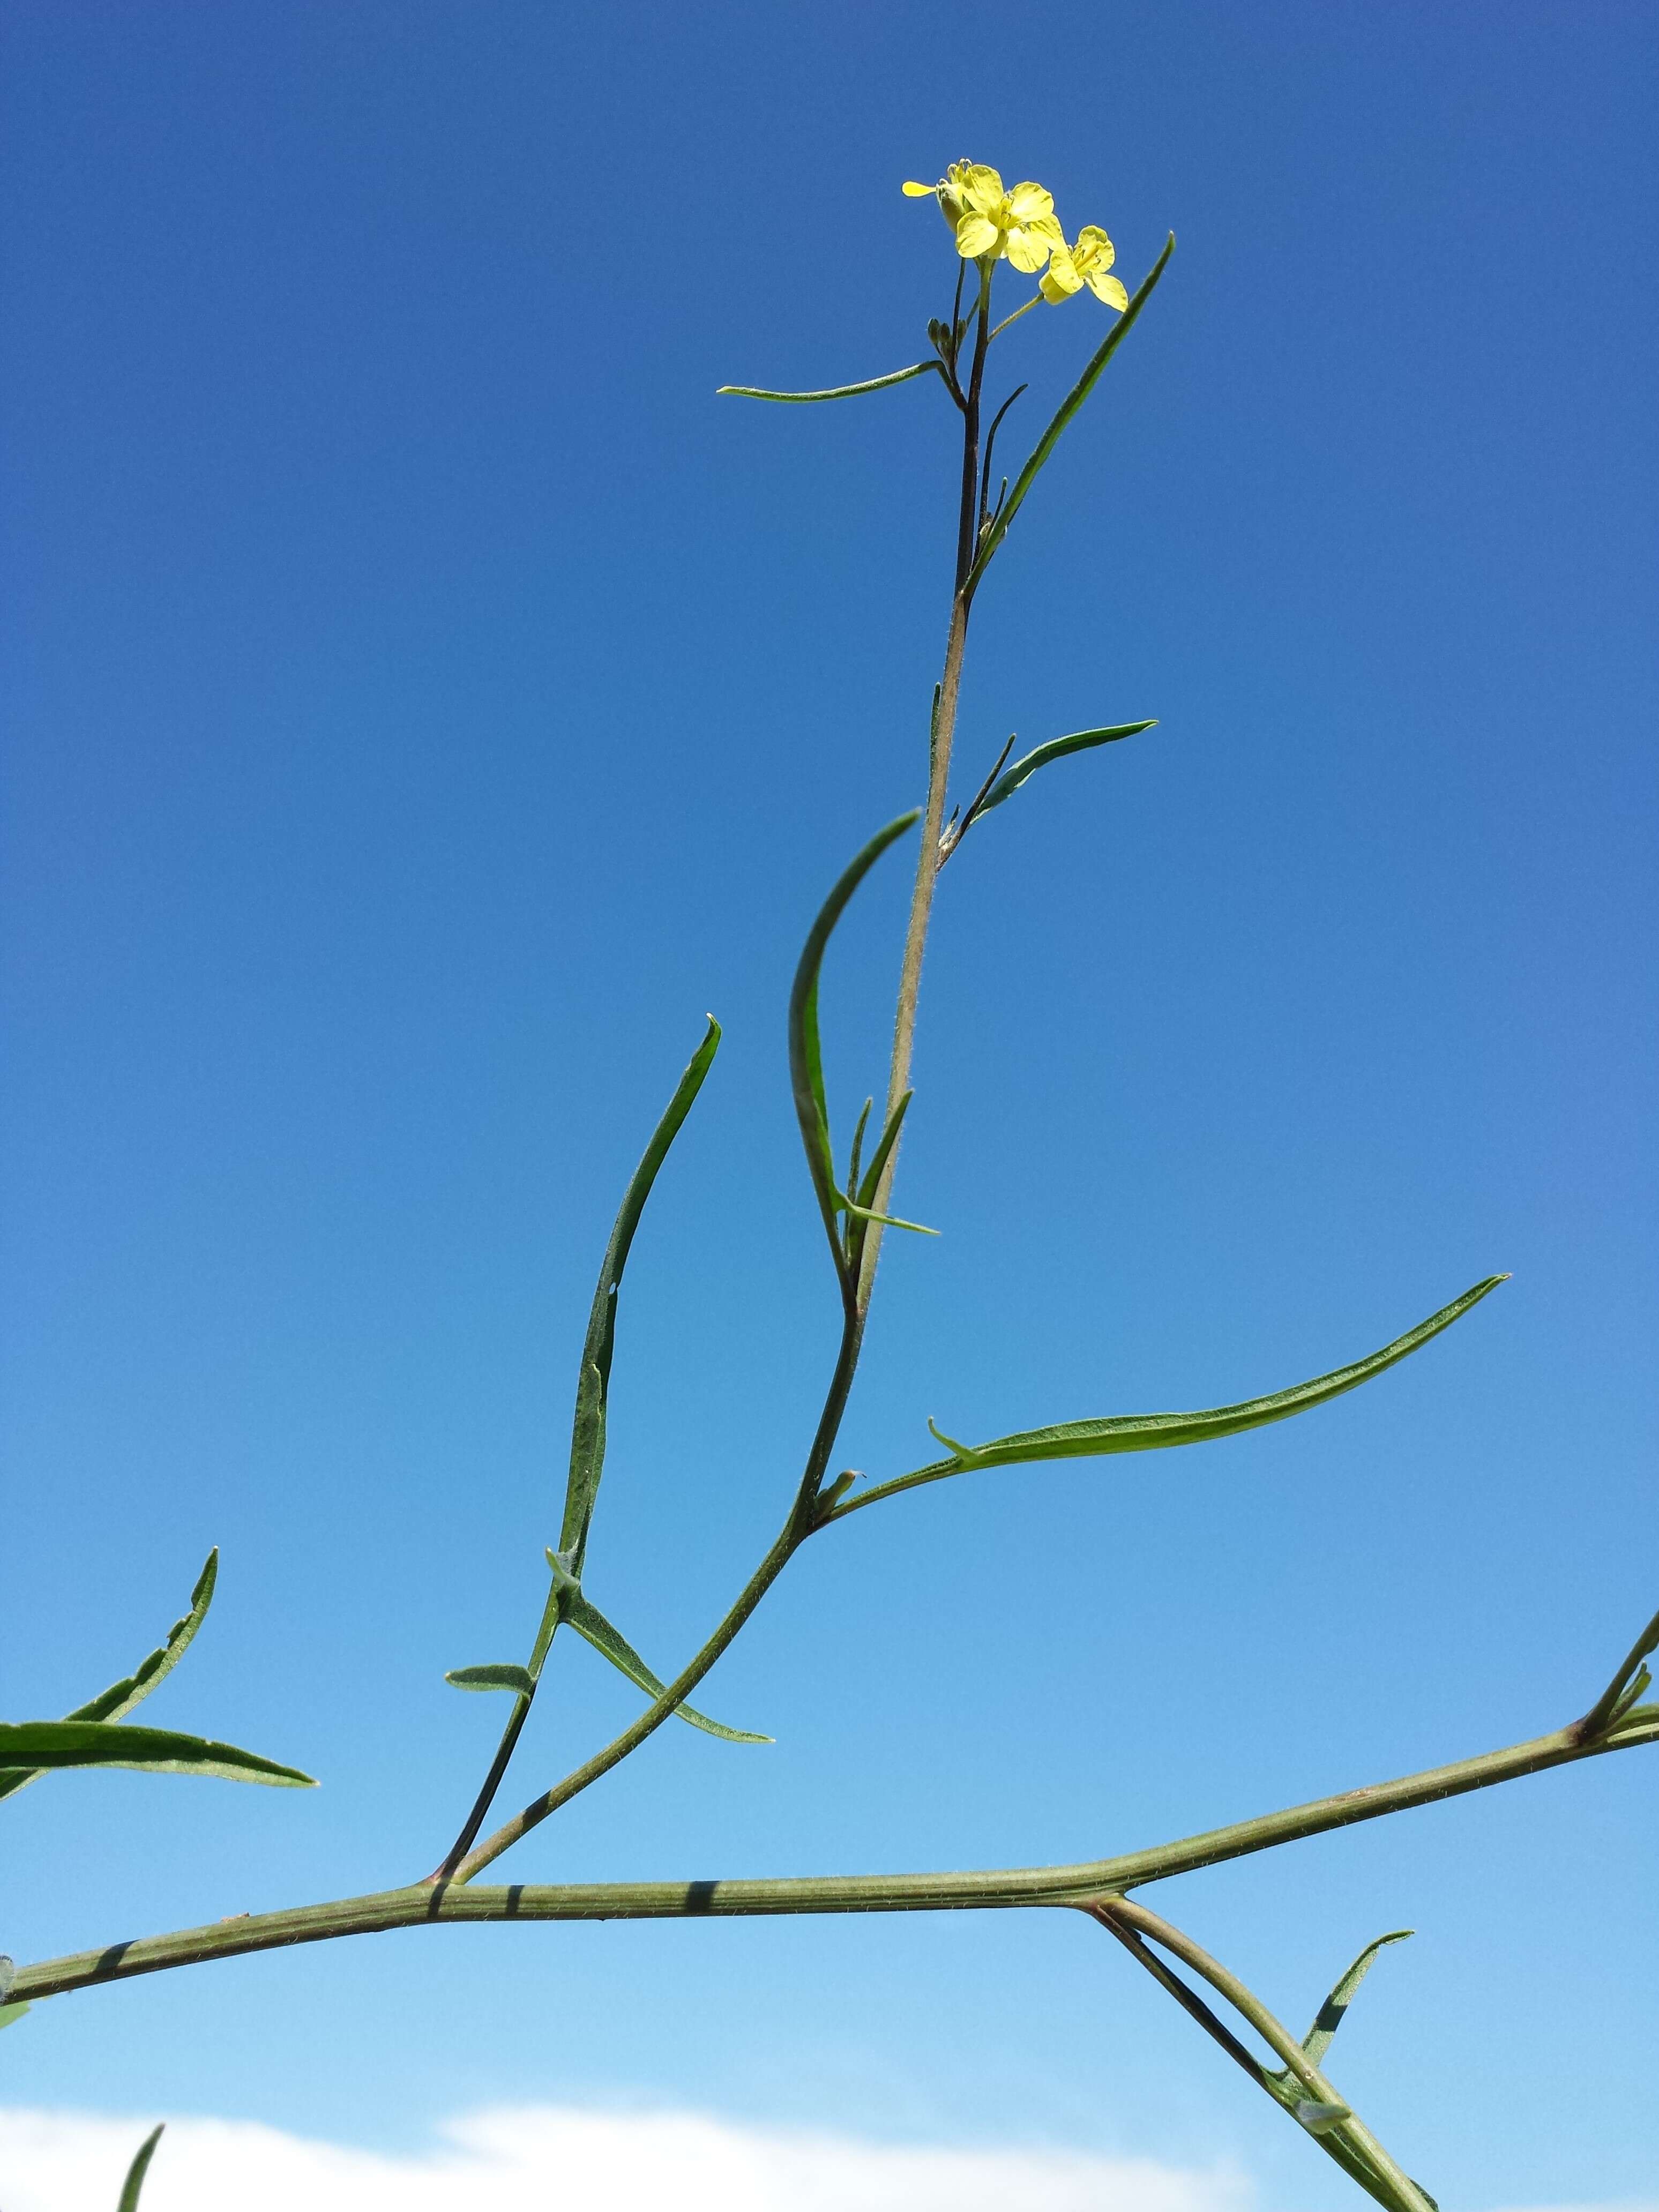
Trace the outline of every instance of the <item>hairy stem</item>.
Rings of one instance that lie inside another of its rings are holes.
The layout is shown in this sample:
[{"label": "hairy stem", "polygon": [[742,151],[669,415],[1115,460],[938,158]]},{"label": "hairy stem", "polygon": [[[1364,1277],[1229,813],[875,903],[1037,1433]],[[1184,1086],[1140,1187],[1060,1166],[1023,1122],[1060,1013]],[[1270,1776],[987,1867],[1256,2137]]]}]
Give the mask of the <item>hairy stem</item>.
[{"label": "hairy stem", "polygon": [[1033,1869],[808,1878],[466,1887],[458,1883],[426,1884],[280,1911],[237,1917],[210,1925],[47,1960],[20,1971],[10,1994],[20,2002],[217,1958],[359,1934],[453,1921],[553,1921],[1085,1906],[1176,1875],[1555,1767],[1659,1741],[1659,1717],[1586,1743],[1570,1727],[1504,1749],[1271,1814],[1242,1823],[1097,1862]]},{"label": "hairy stem", "polygon": [[[963,449],[956,574],[944,663],[930,736],[928,782],[916,872],[902,958],[886,1104],[889,1117],[909,1085],[923,962],[937,878],[972,590],[969,581],[977,548],[980,521],[979,465],[981,393],[986,355],[992,335],[989,324],[990,270],[981,270],[975,350],[963,408]],[[860,1315],[867,1315],[873,1290],[883,1233],[881,1223],[872,1222],[863,1246],[855,1295]],[[878,1214],[889,1212],[900,1146],[896,1143],[888,1158],[872,1205]]]}]

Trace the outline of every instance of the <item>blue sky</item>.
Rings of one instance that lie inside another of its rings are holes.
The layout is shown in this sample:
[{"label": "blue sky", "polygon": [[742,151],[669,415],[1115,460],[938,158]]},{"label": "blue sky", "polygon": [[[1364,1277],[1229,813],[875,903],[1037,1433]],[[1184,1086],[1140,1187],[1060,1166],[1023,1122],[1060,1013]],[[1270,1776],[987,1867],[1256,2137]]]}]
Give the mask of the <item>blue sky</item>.
[{"label": "blue sky", "polygon": [[[930,1449],[1044,1419],[1205,1404],[1279,1387],[1380,1345],[1481,1275],[1516,1279],[1417,1360],[1306,1420],[1186,1454],[977,1476],[862,1516],[803,1555],[709,1684],[708,1704],[780,1739],[745,1753],[667,1729],[502,1871],[528,1880],[1069,1861],[1536,1735],[1582,1711],[1659,1597],[1652,1468],[1656,40],[1651,10],[1618,6],[15,5],[5,28],[5,1710],[58,1711],[127,1669],[177,1613],[210,1543],[223,1547],[219,1601],[155,1715],[307,1767],[311,1797],[137,1777],[67,1778],[8,1807],[5,1948],[21,1956],[377,1887],[425,1871],[488,1753],[492,1713],[443,1670],[521,1653],[540,1602],[580,1334],[610,1218],[638,1149],[713,1007],[725,1049],[647,1217],[629,1278],[591,1586],[658,1664],[690,1649],[781,1517],[833,1346],[832,1292],[788,1104],[783,1000],[801,934],[844,859],[920,794],[949,582],[952,416],[930,381],[833,410],[715,399],[722,382],[817,385],[915,359],[954,275],[950,244],[896,186],[960,155],[1054,189],[1066,222],[1100,221],[1133,283],[1174,228],[1170,273],[1000,558],[975,620],[959,755],[969,789],[1011,729],[1023,744],[1098,721],[1159,716],[1134,744],[1059,767],[987,823],[943,878],[900,1207],[945,1233],[890,1249],[844,1462],[896,1473]],[[6,2042],[7,2100],[212,2112],[384,2148],[483,2100],[667,2100],[745,2122],[1237,2160],[1279,2212],[1343,2202],[1340,2181],[1149,1986],[1067,1915],[668,1928],[480,1929],[336,1947],[176,1974],[47,2008]],[[1167,1886],[1160,1907],[1294,2018],[1371,1934],[1420,1930],[1380,1969],[1340,2079],[1449,2205],[1610,2201],[1651,2181],[1651,1757],[1610,1759]],[[842,1126],[880,1074],[907,868],[892,865],[838,940],[824,997]],[[509,1802],[607,1736],[635,1708],[596,1659],[564,1656]],[[1102,327],[1088,299],[1023,321],[1026,436]]]}]

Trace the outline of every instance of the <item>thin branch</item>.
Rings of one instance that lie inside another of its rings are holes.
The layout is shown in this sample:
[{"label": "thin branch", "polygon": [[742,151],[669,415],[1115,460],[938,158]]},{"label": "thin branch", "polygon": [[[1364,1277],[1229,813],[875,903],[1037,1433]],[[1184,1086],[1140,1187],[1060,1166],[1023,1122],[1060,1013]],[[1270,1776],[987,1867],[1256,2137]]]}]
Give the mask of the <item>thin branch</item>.
[{"label": "thin branch", "polygon": [[1170,1968],[1133,1928],[1120,1921],[1104,1905],[1086,1907],[1094,1919],[1127,1948],[1136,1960],[1259,2087],[1267,2089],[1267,2070],[1207,2003]]},{"label": "thin branch", "polygon": [[1659,1741],[1659,1717],[1586,1744],[1569,1729],[1469,1759],[1296,1807],[1194,1837],[1093,1863],[1034,1869],[794,1879],[492,1887],[427,1884],[227,1921],[44,1961],[20,1970],[10,1994],[15,2001],[29,2001],[147,1972],[304,1942],[450,1921],[595,1920],[1022,1908],[1085,1905],[1209,1865],[1559,1766]]},{"label": "thin branch", "polygon": [[1217,1990],[1264,2039],[1313,2100],[1338,2101],[1329,2082],[1309,2062],[1297,2040],[1241,1980],[1181,1930],[1146,1907],[1122,1897],[1111,1897],[1088,1907],[1091,1916],[1117,1933],[1126,1927],[1169,1950]]},{"label": "thin branch", "polygon": [[[1312,2104],[1328,2107],[1338,2125],[1315,2136],[1319,2147],[1391,2212],[1432,2212],[1431,2201],[1357,2117],[1323,2073],[1310,2062],[1302,2045],[1245,1984],[1180,1929],[1146,1907],[1118,1896],[1090,1905],[1091,1915],[1127,1945],[1178,2002],[1215,2036],[1275,2103],[1284,2103],[1278,2085],[1200,2000],[1145,1948],[1147,1938],[1173,1954],[1212,1987],[1266,2041]],[[1144,1940],[1137,1945],[1128,1931]]]},{"label": "thin branch", "polygon": [[523,1837],[629,1755],[684,1703],[746,1624],[794,1552],[821,1524],[817,1501],[855,1375],[863,1334],[864,1317],[849,1298],[846,1303],[837,1361],[789,1518],[731,1608],[694,1657],[645,1711],[608,1745],[535,1799],[489,1837],[440,1872],[464,1885]]},{"label": "thin branch", "polygon": [[1030,299],[1004,319],[990,332],[991,342],[1001,335],[1012,323],[1041,302],[1043,296],[1040,290]]}]

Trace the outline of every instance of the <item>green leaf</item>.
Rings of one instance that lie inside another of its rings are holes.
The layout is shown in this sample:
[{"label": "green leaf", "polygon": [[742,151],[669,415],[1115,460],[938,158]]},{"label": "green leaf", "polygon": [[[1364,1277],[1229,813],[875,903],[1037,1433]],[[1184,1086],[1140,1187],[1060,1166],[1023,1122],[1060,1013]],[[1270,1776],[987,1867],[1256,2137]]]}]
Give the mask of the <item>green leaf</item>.
[{"label": "green leaf", "polygon": [[999,776],[975,811],[975,821],[1006,801],[1042,767],[1066,755],[1128,738],[1157,726],[1155,719],[1125,725],[1085,731],[1053,739],[1035,749]]},{"label": "green leaf", "polygon": [[604,1464],[608,1389],[614,1345],[617,1298],[634,1237],[654,1180],[700,1090],[718,1049],[722,1031],[711,1015],[703,1040],[690,1061],[629,1185],[605,1254],[590,1315],[579,1374],[569,1469],[559,1548],[573,1560],[574,1571],[580,1572]]},{"label": "green leaf", "polygon": [[1204,1411],[1118,1416],[1066,1423],[1018,1432],[976,1446],[951,1443],[953,1456],[875,1486],[838,1508],[837,1519],[884,1498],[973,1468],[1001,1467],[1046,1460],[1164,1449],[1218,1439],[1288,1418],[1322,1404],[1372,1378],[1400,1362],[1460,1318],[1508,1277],[1501,1275],[1484,1279],[1410,1332],[1364,1359],[1270,1395]]},{"label": "green leaf", "polygon": [[31,2003],[26,2000],[0,2004],[0,2031],[20,2020],[32,2009]]},{"label": "green leaf", "polygon": [[118,2203],[118,2212],[137,2212],[145,2179],[155,2151],[164,2129],[164,2124],[156,2127],[141,2147],[130,2166]]},{"label": "green leaf", "polygon": [[921,810],[912,810],[888,824],[866,843],[841,875],[815,920],[802,951],[793,985],[788,1012],[788,1048],[793,1092],[807,1161],[838,1274],[844,1286],[848,1279],[848,1264],[837,1232],[836,1215],[847,1202],[836,1187],[823,1085],[817,1006],[820,973],[828,943],[842,912],[875,861],[920,817]]},{"label": "green leaf", "polygon": [[481,1665],[447,1671],[444,1680],[459,1689],[474,1692],[507,1691],[518,1695],[530,1696],[535,1686],[527,1668],[516,1664],[506,1663]]},{"label": "green leaf", "polygon": [[1313,2067],[1318,2069],[1357,1991],[1382,1948],[1409,1938],[1415,1931],[1402,1929],[1387,1933],[1365,1947],[1328,1994],[1303,2044],[1304,2051]]},{"label": "green leaf", "polygon": [[[664,1685],[614,1626],[581,1592],[566,1590],[563,1615],[568,1624],[631,1681],[654,1699],[663,1695]],[[675,1708],[678,1716],[689,1724],[726,1741],[750,1744],[771,1743],[775,1740],[769,1736],[732,1729],[682,1703]]]},{"label": "green leaf", "polygon": [[316,1786],[312,1777],[224,1743],[172,1731],[113,1723],[63,1721],[0,1723],[0,1766],[49,1769],[119,1767],[147,1771],[198,1774],[284,1786]]},{"label": "green leaf", "polygon": [[[64,1717],[70,1722],[106,1722],[121,1719],[149,1695],[173,1669],[193,1638],[210,1606],[216,1582],[219,1551],[211,1550],[192,1589],[189,1612],[173,1624],[163,1645],[150,1653],[133,1674],[115,1684]],[[0,1799],[24,1787],[37,1778],[41,1769],[0,1771]]]},{"label": "green leaf", "polygon": [[1015,482],[1014,487],[986,537],[964,588],[971,591],[1001,542],[1031,486],[1067,426],[1084,404],[1109,361],[1133,324],[1166,268],[1176,243],[1173,233],[1158,260],[1085,369],[1076,386],[1060,405]]},{"label": "green leaf", "polygon": [[1659,1616],[1657,1613],[1639,1637],[1597,1704],[1575,1726],[1575,1734],[1586,1741],[1639,1718],[1645,1709],[1637,1708],[1636,1702],[1651,1684],[1651,1674],[1642,1662],[1659,1651]]},{"label": "green leaf", "polygon": [[719,386],[715,396],[738,396],[784,404],[808,404],[838,399],[885,389],[934,370],[943,374],[942,364],[937,358],[931,357],[900,370],[873,380],[840,387],[809,392],[784,392],[753,387]]},{"label": "green leaf", "polygon": [[868,1207],[843,1200],[839,1202],[839,1210],[845,1211],[851,1218],[933,1237],[942,1233],[937,1229],[873,1210]]},{"label": "green leaf", "polygon": [[856,1188],[857,1202],[865,1208],[873,1205],[882,1176],[915,1093],[908,1090],[901,1095],[885,1124],[877,1147],[861,1182]]},{"label": "green leaf", "polygon": [[873,1108],[873,1098],[867,1097],[854,1128],[850,1149],[847,1189],[848,1195],[856,1203],[860,1198],[860,1171],[863,1142],[870,1115]]}]

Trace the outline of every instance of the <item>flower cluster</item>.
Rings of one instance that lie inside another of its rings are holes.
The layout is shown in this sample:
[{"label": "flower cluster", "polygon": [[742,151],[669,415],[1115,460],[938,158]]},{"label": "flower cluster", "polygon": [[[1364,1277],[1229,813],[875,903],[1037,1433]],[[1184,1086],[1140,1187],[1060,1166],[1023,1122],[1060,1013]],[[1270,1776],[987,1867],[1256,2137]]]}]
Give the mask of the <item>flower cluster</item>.
[{"label": "flower cluster", "polygon": [[934,197],[953,231],[958,254],[986,266],[1004,258],[1019,272],[1039,276],[1042,297],[1055,304],[1087,287],[1103,301],[1121,312],[1127,306],[1127,292],[1112,271],[1115,249],[1104,229],[1085,225],[1068,246],[1049,191],[1034,182],[1022,182],[1007,190],[998,170],[983,165],[958,161],[933,185],[906,181],[902,189],[908,198]]}]

